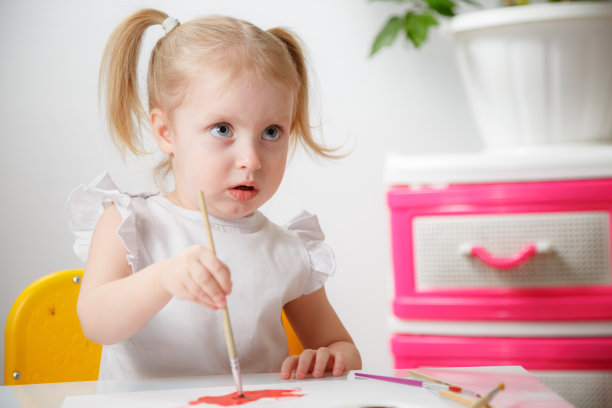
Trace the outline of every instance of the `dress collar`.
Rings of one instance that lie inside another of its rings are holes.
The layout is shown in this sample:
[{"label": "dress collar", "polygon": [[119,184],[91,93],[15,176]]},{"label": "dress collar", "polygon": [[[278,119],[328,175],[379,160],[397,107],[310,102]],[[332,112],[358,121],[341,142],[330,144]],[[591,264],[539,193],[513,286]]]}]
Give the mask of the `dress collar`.
[{"label": "dress collar", "polygon": [[[230,232],[249,233],[254,232],[260,229],[266,221],[266,217],[261,212],[257,211],[250,216],[234,219],[226,219],[213,216],[209,214],[209,222],[212,229]],[[187,209],[176,205],[166,198],[160,195],[149,197],[164,207],[181,216],[203,225],[202,215],[200,211]]]}]

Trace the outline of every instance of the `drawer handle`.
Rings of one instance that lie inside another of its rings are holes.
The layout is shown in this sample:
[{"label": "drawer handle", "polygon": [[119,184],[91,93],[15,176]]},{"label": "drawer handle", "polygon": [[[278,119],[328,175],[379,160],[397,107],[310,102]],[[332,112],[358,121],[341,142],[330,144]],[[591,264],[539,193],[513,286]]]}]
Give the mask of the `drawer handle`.
[{"label": "drawer handle", "polygon": [[496,257],[489,252],[482,246],[467,244],[461,246],[460,251],[464,255],[476,257],[483,263],[491,267],[504,270],[516,268],[529,260],[529,259],[538,254],[550,252],[552,249],[550,244],[546,242],[539,242],[541,243],[529,244],[520,249],[515,255],[508,257]]}]

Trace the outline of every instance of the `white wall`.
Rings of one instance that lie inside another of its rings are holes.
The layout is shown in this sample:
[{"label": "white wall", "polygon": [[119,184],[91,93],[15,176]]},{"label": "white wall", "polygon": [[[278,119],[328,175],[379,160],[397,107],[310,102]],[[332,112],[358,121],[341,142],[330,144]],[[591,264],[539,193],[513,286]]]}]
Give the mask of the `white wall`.
[{"label": "white wall", "polygon": [[141,7],[157,7],[182,20],[205,14],[226,14],[250,20],[264,28],[282,25],[297,31],[306,42],[318,84],[322,134],[331,145],[347,142],[355,152],[340,162],[313,163],[305,154],[297,154],[277,195],[262,209],[272,220],[282,223],[303,208],[318,214],[329,242],[336,250],[338,269],[327,285],[330,299],[361,350],[365,368],[372,370],[391,368],[386,317],[390,312],[391,276],[388,218],[382,174],[384,152],[391,150],[406,152],[466,151],[479,149],[480,143],[461,87],[450,40],[436,34],[422,50],[415,51],[400,43],[371,60],[367,57],[372,39],[396,5],[363,0],[311,1],[268,0],[264,1],[234,0],[132,1],[25,0],[0,2],[0,111],[3,152],[0,169],[2,191],[0,269],[0,324],[3,329],[12,302],[29,283],[50,271],[83,267],[71,250],[72,240],[67,228],[65,201],[71,189],[108,169],[118,185],[128,191],[150,190],[155,187],[148,181],[148,168],[136,162],[123,163],[108,139],[98,110],[97,79],[100,57],[105,43],[114,26],[129,13]]}]

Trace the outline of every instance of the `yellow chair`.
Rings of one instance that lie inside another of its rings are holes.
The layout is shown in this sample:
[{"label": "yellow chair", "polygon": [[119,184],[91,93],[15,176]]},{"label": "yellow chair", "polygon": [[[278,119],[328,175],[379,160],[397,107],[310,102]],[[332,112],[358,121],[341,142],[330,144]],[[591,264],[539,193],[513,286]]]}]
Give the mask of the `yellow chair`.
[{"label": "yellow chair", "polygon": [[[6,385],[78,381],[97,381],[101,354],[101,345],[89,341],[82,332],[76,311],[76,306],[83,270],[66,270],[48,274],[29,285],[19,296],[14,303],[8,315],[5,332],[5,365],[4,376]],[[296,335],[282,312],[282,319],[287,335],[290,354],[300,354],[303,349]]]},{"label": "yellow chair", "polygon": [[304,349],[301,343],[293,329],[288,321],[288,320],[283,310],[281,317],[283,325],[286,333],[288,344],[289,351],[289,355],[299,355]]},{"label": "yellow chair", "polygon": [[88,340],[82,332],[76,312],[76,306],[83,270],[67,270],[52,273],[42,277],[31,284],[21,293],[14,303],[8,315],[5,332],[5,368],[4,373],[5,385],[97,380],[101,351],[101,346]]}]

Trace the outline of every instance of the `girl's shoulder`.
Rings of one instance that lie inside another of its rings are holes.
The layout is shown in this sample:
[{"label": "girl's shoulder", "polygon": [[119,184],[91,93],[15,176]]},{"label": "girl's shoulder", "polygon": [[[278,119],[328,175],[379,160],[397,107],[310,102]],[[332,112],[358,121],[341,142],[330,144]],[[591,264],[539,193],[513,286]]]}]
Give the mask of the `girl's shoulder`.
[{"label": "girl's shoulder", "polygon": [[307,242],[316,241],[322,241],[326,238],[321,227],[317,216],[306,211],[302,211],[283,226],[284,229],[298,236],[302,240]]},{"label": "girl's shoulder", "polygon": [[115,184],[108,173],[104,172],[87,184],[83,184],[74,189],[70,194],[67,201],[67,206],[69,218],[69,227],[75,239],[73,248],[78,257],[83,261],[87,260],[92,235],[98,221],[107,207],[113,204],[120,214],[122,219],[120,230],[127,232],[133,230],[134,201],[146,199],[157,194],[147,193],[134,194],[121,191]]},{"label": "girl's shoulder", "polygon": [[74,189],[71,193],[68,200],[69,204],[72,203],[84,202],[88,203],[101,201],[105,202],[112,201],[116,201],[120,205],[128,205],[132,198],[147,198],[159,193],[137,193],[137,194],[121,191],[113,181],[108,172],[104,172],[96,177],[87,184],[83,184]]},{"label": "girl's shoulder", "polygon": [[292,234],[300,241],[307,254],[310,265],[311,274],[305,294],[312,292],[321,287],[328,277],[334,273],[336,267],[335,256],[333,251],[329,245],[325,242],[325,235],[321,227],[317,216],[305,211],[300,213],[283,226],[283,229]]}]

